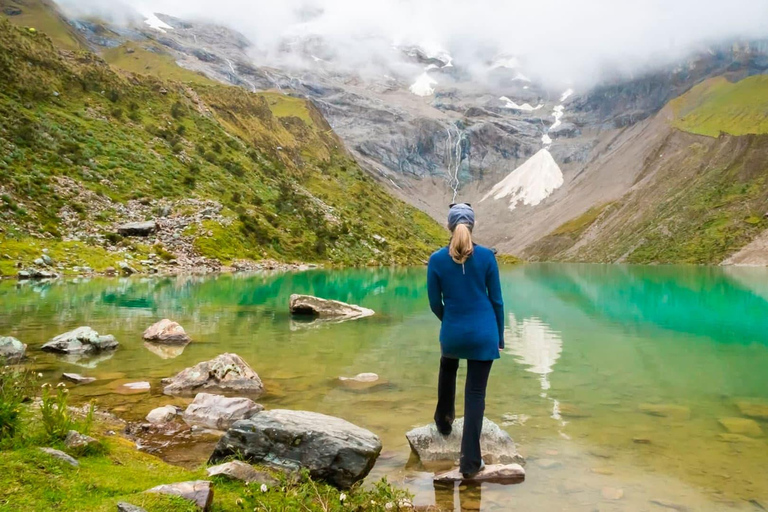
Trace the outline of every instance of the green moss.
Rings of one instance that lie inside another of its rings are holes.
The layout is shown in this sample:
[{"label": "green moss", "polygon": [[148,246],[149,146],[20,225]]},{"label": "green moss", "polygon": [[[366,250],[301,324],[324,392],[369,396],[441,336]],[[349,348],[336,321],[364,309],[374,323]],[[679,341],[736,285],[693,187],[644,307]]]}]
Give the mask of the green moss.
[{"label": "green moss", "polygon": [[[0,236],[0,276],[13,276],[17,274],[16,262],[21,262],[25,267],[32,264],[35,259],[42,256],[44,248],[48,249],[48,255],[53,259],[54,271],[61,273],[54,267],[60,263],[65,265],[67,269],[64,273],[71,272],[71,266],[87,266],[99,272],[103,271],[108,267],[117,268],[117,261],[124,259],[124,256],[114,254],[100,247],[89,245],[83,242],[32,239],[28,238],[13,239]],[[145,257],[149,252],[147,246],[137,245],[133,253],[137,259]]]},{"label": "green moss", "polygon": [[549,260],[554,258],[560,253],[568,249],[574,245],[582,235],[586,232],[612,203],[606,203],[591,208],[581,215],[562,224],[549,234],[538,241],[529,248],[527,252],[534,255],[537,260]]},{"label": "green moss", "polygon": [[734,135],[759,134],[768,133],[768,76],[760,75],[746,78],[733,84],[723,77],[712,78],[698,85],[689,92],[669,103],[675,115],[674,126],[682,130],[697,134],[717,137],[722,133]]}]

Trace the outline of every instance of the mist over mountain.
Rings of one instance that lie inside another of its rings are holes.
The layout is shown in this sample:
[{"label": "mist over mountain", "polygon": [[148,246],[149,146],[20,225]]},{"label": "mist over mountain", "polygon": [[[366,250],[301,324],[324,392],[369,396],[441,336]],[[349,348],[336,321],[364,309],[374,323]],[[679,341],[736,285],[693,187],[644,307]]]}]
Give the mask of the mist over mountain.
[{"label": "mist over mountain", "polygon": [[707,45],[735,38],[752,39],[768,36],[768,8],[764,2],[737,0],[727,3],[711,0],[696,0],[617,2],[609,0],[555,0],[542,4],[538,2],[480,0],[475,2],[426,0],[416,1],[392,0],[371,3],[346,0],[290,0],[279,2],[224,0],[215,3],[199,0],[126,0],[107,4],[93,0],[62,0],[62,5],[81,14],[89,12],[101,17],[131,18],[133,13],[164,13],[193,21],[223,24],[244,34],[254,45],[250,52],[259,65],[306,68],[316,65],[319,60],[331,61],[337,69],[376,73],[391,71],[412,72],[398,47],[419,46],[429,55],[448,55],[476,80],[486,81],[488,71],[501,62],[515,63],[528,78],[554,88],[570,84],[582,89],[607,76],[635,74],[661,64],[667,64]]}]

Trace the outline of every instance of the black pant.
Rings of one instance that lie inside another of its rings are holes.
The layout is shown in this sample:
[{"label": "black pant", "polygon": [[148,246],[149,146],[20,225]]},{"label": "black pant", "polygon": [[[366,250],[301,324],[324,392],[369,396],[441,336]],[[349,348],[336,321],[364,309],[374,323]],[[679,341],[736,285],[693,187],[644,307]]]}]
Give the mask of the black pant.
[{"label": "black pant", "polygon": [[[468,360],[468,369],[465,390],[464,423],[461,447],[460,472],[467,474],[476,473],[480,468],[482,458],[480,446],[480,441],[485,405],[486,388],[493,361],[486,361]],[[438,401],[434,417],[438,430],[444,433],[449,433],[455,417],[455,401],[456,377],[459,364],[459,360],[441,356],[438,389]]]}]

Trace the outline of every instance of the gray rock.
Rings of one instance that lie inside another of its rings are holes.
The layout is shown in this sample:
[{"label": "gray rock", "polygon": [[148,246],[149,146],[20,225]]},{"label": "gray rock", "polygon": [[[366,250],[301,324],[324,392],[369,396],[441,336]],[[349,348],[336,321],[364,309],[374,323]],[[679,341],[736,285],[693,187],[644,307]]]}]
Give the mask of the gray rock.
[{"label": "gray rock", "polygon": [[215,466],[209,467],[207,471],[209,477],[221,476],[236,480],[253,483],[265,484],[269,486],[273,486],[278,484],[277,480],[266,472],[259,471],[249,464],[235,460]]},{"label": "gray rock", "polygon": [[290,298],[290,312],[294,315],[328,318],[336,318],[355,319],[373,315],[375,311],[360,306],[347,304],[339,301],[328,300],[311,296],[294,294]]},{"label": "gray rock", "polygon": [[650,499],[649,502],[660,507],[678,511],[679,512],[686,512],[690,509],[687,506],[662,499]]},{"label": "gray rock", "polygon": [[251,396],[260,396],[264,391],[264,386],[258,375],[242,358],[235,354],[225,353],[209,361],[202,362],[190,368],[185,369],[174,377],[162,380],[164,394],[188,396],[195,395],[199,392],[210,392],[222,394],[235,394]]},{"label": "gray rock", "polygon": [[97,440],[92,437],[80,433],[74,430],[70,430],[67,435],[65,439],[65,446],[70,449],[74,449],[87,447],[87,446],[97,442]]},{"label": "gray rock", "polygon": [[46,265],[43,259],[44,258],[36,258],[33,262],[34,264],[38,266],[42,266]]},{"label": "gray rock", "polygon": [[213,487],[211,481],[197,480],[192,481],[161,485],[148,490],[145,492],[169,495],[178,496],[195,504],[200,510],[205,511],[209,510],[213,499]]},{"label": "gray rock", "polygon": [[339,383],[344,387],[353,390],[370,390],[370,389],[382,386],[386,386],[386,383],[381,381],[378,375],[374,373],[361,373],[353,377],[339,377]]},{"label": "gray rock", "polygon": [[162,407],[156,408],[151,411],[147,414],[146,419],[149,423],[156,424],[168,423],[173,420],[176,416],[178,412],[175,406],[167,405]]},{"label": "gray rock", "polygon": [[118,261],[118,266],[123,274],[127,275],[131,275],[137,273],[137,270],[136,270],[132,267],[125,261]]},{"label": "gray rock", "polygon": [[248,398],[240,397],[232,398],[206,393],[198,393],[193,401],[187,408],[183,414],[183,419],[189,426],[199,426],[219,430],[225,430],[231,427],[236,421],[250,418],[254,415],[264,410],[263,406]]},{"label": "gray rock", "polygon": [[117,502],[117,512],[147,512],[146,510],[140,507],[131,504],[126,502]]},{"label": "gray rock", "polygon": [[107,335],[101,336],[94,330],[86,325],[57,336],[42,346],[43,351],[71,354],[85,354],[96,353],[117,348],[118,343],[112,335]]},{"label": "gray rock", "polygon": [[31,272],[26,270],[22,270],[17,273],[17,276],[19,280],[23,280],[30,279],[31,277]]},{"label": "gray rock", "polygon": [[53,265],[53,261],[51,257],[49,255],[45,254],[43,254],[41,258],[43,262],[45,265],[49,266]]},{"label": "gray rock", "polygon": [[[444,436],[438,432],[434,423],[429,425],[411,430],[406,435],[412,449],[419,457],[422,462],[441,461],[448,461],[457,462],[460,457],[463,425],[463,417],[454,422],[452,432],[449,436]],[[525,464],[524,458],[517,453],[515,445],[511,437],[495,423],[485,418],[483,422],[481,437],[481,449],[485,462],[489,464]]]},{"label": "gray rock", "polygon": [[27,345],[22,343],[17,339],[13,337],[0,337],[0,362],[17,362],[23,359],[25,356]]},{"label": "gray rock", "polygon": [[75,459],[62,451],[51,448],[41,447],[39,450],[74,467],[79,467],[79,462]]},{"label": "gray rock", "polygon": [[96,379],[92,377],[85,377],[79,374],[73,373],[63,373],[62,376],[65,380],[67,380],[76,384],[87,384],[95,381]]},{"label": "gray rock", "polygon": [[380,453],[382,446],[378,437],[371,432],[339,418],[306,411],[273,410],[261,412],[249,419],[236,422],[219,441],[210,459],[212,464],[237,454],[252,462],[266,464],[285,469],[307,468],[313,478],[326,481],[340,488],[348,488],[368,474]]},{"label": "gray rock", "polygon": [[184,344],[190,342],[191,338],[187,335],[183,327],[176,322],[167,319],[163,319],[146,329],[143,334],[143,340],[160,343],[179,344]]},{"label": "gray rock", "polygon": [[119,225],[117,229],[118,234],[125,236],[137,236],[146,237],[157,231],[157,223],[154,221],[147,221],[145,222],[132,222]]},{"label": "gray rock", "polygon": [[519,483],[525,480],[525,470],[520,464],[495,464],[486,466],[483,470],[470,478],[465,479],[458,469],[456,469],[436,475],[434,479],[437,482],[455,482],[459,481],[468,482],[484,482],[502,484],[514,484]]}]

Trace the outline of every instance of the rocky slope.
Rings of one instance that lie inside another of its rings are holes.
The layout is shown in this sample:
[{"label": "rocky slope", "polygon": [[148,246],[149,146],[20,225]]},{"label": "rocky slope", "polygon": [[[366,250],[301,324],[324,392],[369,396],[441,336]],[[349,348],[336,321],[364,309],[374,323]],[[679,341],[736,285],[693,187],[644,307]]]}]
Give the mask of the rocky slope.
[{"label": "rocky slope", "polygon": [[[118,261],[139,271],[171,265],[186,265],[214,269],[241,259],[330,262],[352,264],[421,262],[443,240],[443,230],[425,215],[389,195],[359,168],[311,102],[274,93],[254,93],[202,79],[196,85],[119,72],[89,51],[59,51],[48,37],[36,30],[14,28],[6,19],[0,19],[0,151],[0,246],[0,269],[7,275],[39,258],[47,268],[86,266],[88,271],[118,266]],[[119,230],[124,222],[153,220],[155,227],[140,238]],[[44,248],[53,264],[42,258]]]},{"label": "rocky slope", "polygon": [[[310,98],[362,167],[396,195],[442,222],[447,204],[455,199],[473,203],[480,219],[476,233],[480,241],[508,253],[523,254],[535,259],[580,259],[621,260],[624,255],[599,255],[595,252],[566,253],[550,243],[559,230],[579,226],[649,181],[637,181],[651,174],[652,154],[670,135],[687,129],[674,124],[662,110],[669,102],[705,80],[722,75],[733,82],[768,70],[768,50],[766,42],[730,43],[703,48],[679,64],[632,77],[618,76],[589,90],[574,92],[564,85],[552,91],[529,80],[514,57],[475,62],[454,61],[447,52],[414,47],[399,47],[402,65],[378,74],[355,74],[334,61],[332,52],[326,52],[321,39],[286,40],[283,63],[279,68],[256,64],[264,59],[244,36],[226,28],[157,14],[153,21],[137,15],[126,25],[114,25],[70,14],[66,30],[75,30],[80,39],[114,65],[131,71],[195,82],[208,78],[241,86],[247,90],[276,90],[285,94]],[[684,249],[675,255],[638,258],[643,261],[703,261],[702,257]],[[743,237],[727,238],[724,249],[705,260],[728,255],[754,235],[751,229]],[[483,79],[479,82],[471,70],[482,69]],[[688,229],[698,232],[704,225],[690,225]]]}]

